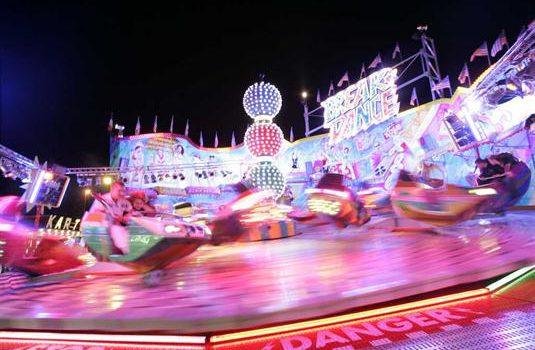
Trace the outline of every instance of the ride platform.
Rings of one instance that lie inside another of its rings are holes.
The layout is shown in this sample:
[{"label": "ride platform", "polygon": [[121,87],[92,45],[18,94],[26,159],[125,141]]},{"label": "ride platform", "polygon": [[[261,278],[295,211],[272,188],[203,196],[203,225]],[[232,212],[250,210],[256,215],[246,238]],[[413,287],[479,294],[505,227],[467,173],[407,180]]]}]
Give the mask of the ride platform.
[{"label": "ride platform", "polygon": [[[152,287],[144,286],[142,276],[134,274],[105,275],[88,273],[47,285],[30,286],[26,277],[11,273],[0,274],[0,329],[48,332],[64,332],[183,335],[197,337],[286,324],[346,313],[399,299],[418,298],[423,294],[493,278],[535,263],[535,217],[533,213],[515,212],[502,217],[479,218],[433,232],[391,231],[393,218],[376,218],[362,227],[337,230],[333,226],[299,227],[302,235],[281,240],[227,244],[215,247],[206,246],[168,268],[160,284]],[[325,349],[336,348],[333,340]],[[490,294],[473,294],[489,299]]]}]

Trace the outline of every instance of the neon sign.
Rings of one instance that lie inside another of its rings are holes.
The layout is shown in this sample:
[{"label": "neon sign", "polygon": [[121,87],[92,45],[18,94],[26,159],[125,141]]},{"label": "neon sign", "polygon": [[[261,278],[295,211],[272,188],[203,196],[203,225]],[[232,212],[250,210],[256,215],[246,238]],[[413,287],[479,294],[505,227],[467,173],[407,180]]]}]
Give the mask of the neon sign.
[{"label": "neon sign", "polygon": [[386,68],[372,74],[368,77],[359,81],[321,103],[325,110],[324,115],[324,127],[330,129],[330,143],[337,143],[344,139],[350,138],[362,131],[366,130],[373,125],[379,124],[398,114],[400,105],[399,105],[395,82],[397,78],[397,69]]}]

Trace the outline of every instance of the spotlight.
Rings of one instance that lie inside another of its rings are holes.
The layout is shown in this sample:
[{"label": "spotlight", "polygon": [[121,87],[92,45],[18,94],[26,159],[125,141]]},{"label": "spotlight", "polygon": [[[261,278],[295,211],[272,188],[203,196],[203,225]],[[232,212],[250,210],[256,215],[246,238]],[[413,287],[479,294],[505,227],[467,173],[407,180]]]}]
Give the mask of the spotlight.
[{"label": "spotlight", "polygon": [[476,114],[480,112],[483,106],[482,102],[480,100],[476,99],[467,99],[465,102],[465,106],[469,112],[469,113],[474,114]]},{"label": "spotlight", "polygon": [[423,37],[421,36],[425,36],[425,32],[427,31],[428,27],[427,25],[418,25],[417,28],[418,32],[414,33],[411,38],[414,40],[418,41],[419,40]]},{"label": "spotlight", "polygon": [[518,89],[516,85],[512,83],[507,83],[507,85],[506,86],[508,90],[514,91],[518,90]]},{"label": "spotlight", "polygon": [[123,125],[115,124],[115,129],[118,130],[118,137],[123,137],[123,132],[125,128]]},{"label": "spotlight", "polygon": [[301,96],[304,100],[305,99],[309,96],[308,95],[307,91],[302,91]]},{"label": "spotlight", "polygon": [[111,177],[109,176],[104,176],[102,180],[102,183],[105,185],[111,185],[112,181],[113,181]]},{"label": "spotlight", "polygon": [[90,191],[92,190],[87,188],[85,189],[84,190],[84,195],[86,196],[90,195],[92,191]]},{"label": "spotlight", "polygon": [[419,25],[417,28],[418,31],[423,32],[427,31],[428,27],[427,25]]}]

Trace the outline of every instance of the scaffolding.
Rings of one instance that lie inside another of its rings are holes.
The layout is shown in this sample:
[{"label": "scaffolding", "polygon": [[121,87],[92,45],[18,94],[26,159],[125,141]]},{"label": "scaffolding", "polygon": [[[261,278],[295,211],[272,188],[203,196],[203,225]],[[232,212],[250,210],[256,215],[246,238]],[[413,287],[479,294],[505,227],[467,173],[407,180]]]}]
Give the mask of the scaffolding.
[{"label": "scaffolding", "polygon": [[[433,100],[444,97],[444,93],[442,89],[434,89],[433,87],[441,81],[442,79],[438,63],[438,58],[434,42],[434,40],[425,34],[425,29],[419,29],[418,39],[421,41],[421,46],[418,52],[404,59],[392,67],[399,70],[398,80],[403,79],[404,81],[396,86],[398,90],[402,89],[422,79],[427,79]],[[323,119],[323,115],[320,111],[324,108],[320,105],[314,109],[310,110],[307,102],[303,100],[305,132],[305,137],[309,137],[318,131],[324,128],[323,123],[311,129],[310,118],[319,118]],[[419,67],[419,73],[415,76],[411,78],[407,77],[408,71],[412,67]],[[452,95],[451,86],[449,89],[450,96]]]},{"label": "scaffolding", "polygon": [[29,179],[32,170],[37,168],[36,164],[28,158],[12,150],[5,146],[0,145],[0,172],[6,177],[15,179],[19,179],[25,181]]}]

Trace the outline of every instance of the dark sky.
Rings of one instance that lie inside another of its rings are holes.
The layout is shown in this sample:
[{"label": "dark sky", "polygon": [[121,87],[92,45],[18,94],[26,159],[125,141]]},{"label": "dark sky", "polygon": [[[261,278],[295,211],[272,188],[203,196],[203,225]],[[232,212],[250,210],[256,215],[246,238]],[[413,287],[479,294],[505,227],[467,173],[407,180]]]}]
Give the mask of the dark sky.
[{"label": "dark sky", "polygon": [[[186,118],[190,118],[190,136],[196,140],[201,129],[210,145],[215,131],[219,132],[220,145],[229,145],[232,130],[236,131],[240,142],[249,120],[242,108],[242,95],[246,88],[257,80],[259,72],[267,74],[267,80],[278,86],[283,96],[283,108],[276,120],[287,135],[292,124],[297,137],[302,137],[304,128],[299,93],[306,88],[314,100],[317,87],[326,93],[330,80],[337,81],[347,69],[352,79],[359,73],[362,61],[368,64],[379,51],[385,58],[390,56],[395,42],[399,40],[403,54],[414,53],[416,41],[410,40],[417,24],[429,25],[429,35],[435,39],[443,75],[448,74],[454,82],[462,65],[484,40],[493,41],[503,27],[512,43],[522,27],[535,17],[535,1],[426,1],[420,4],[401,0],[392,6],[380,1],[257,1],[219,1],[213,5],[203,1],[176,1],[173,7],[156,2],[145,2],[141,7],[130,2],[108,1],[47,2],[3,1],[0,6],[0,25],[1,143],[31,157],[37,154],[42,159],[68,166],[107,165],[108,143],[106,129],[110,112],[114,112],[116,121],[127,126],[127,134],[133,133],[136,117],[141,114],[143,131],[151,130],[154,115],[158,113],[160,129],[168,129],[170,114],[175,114],[175,130],[182,132]],[[484,69],[486,60],[480,59],[469,67],[475,72]]]}]

